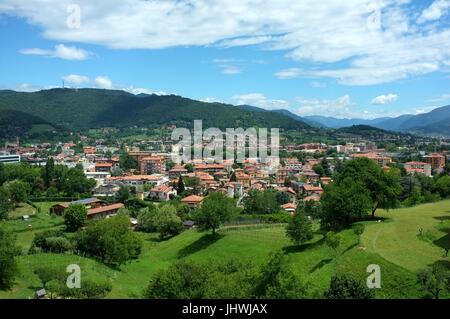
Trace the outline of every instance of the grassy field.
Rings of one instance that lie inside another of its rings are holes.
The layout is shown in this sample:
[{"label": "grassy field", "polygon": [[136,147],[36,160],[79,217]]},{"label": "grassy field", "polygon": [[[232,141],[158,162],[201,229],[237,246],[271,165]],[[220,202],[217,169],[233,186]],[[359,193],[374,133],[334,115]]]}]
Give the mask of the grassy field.
[{"label": "grassy field", "polygon": [[[82,276],[103,278],[112,282],[113,289],[107,298],[135,298],[141,296],[151,277],[156,271],[167,267],[174,262],[185,259],[206,263],[223,261],[232,257],[257,264],[263,263],[272,251],[281,249],[288,257],[294,269],[309,286],[313,296],[320,297],[328,286],[331,276],[336,273],[349,273],[363,280],[367,278],[367,265],[376,264],[381,267],[382,288],[376,290],[376,297],[381,298],[420,298],[424,295],[416,284],[416,272],[421,269],[436,262],[449,261],[443,255],[442,241],[448,236],[447,221],[450,217],[450,200],[437,203],[386,212],[381,210],[377,215],[386,219],[382,222],[371,221],[366,223],[366,230],[362,237],[362,244],[358,246],[358,240],[351,230],[341,232],[342,244],[337,257],[324,243],[322,235],[316,234],[313,240],[300,248],[292,246],[285,234],[285,228],[280,225],[264,228],[247,228],[222,231],[215,238],[206,233],[190,230],[168,240],[160,242],[155,234],[139,233],[144,243],[143,251],[139,259],[122,266],[120,270],[112,269],[96,261],[69,254],[62,255],[48,254],[24,255],[19,257],[20,271],[16,285],[12,291],[0,292],[0,298],[31,298],[39,283],[33,272],[34,267],[47,262],[65,267],[70,264],[80,264]],[[35,230],[27,231],[18,231],[19,242],[25,250],[31,243]],[[418,228],[423,228],[423,236],[419,236]],[[48,227],[59,227],[52,222]],[[41,215],[46,213],[41,208]],[[44,203],[43,208],[50,206]]]}]

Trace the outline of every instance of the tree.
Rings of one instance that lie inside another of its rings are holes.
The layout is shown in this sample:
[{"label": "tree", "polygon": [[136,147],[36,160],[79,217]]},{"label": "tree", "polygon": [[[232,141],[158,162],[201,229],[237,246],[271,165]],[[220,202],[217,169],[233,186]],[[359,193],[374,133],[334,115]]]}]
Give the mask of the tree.
[{"label": "tree", "polygon": [[336,257],[338,256],[338,251],[341,244],[341,239],[340,235],[336,234],[332,232],[328,232],[325,236],[325,242],[327,246],[328,246],[333,250]]},{"label": "tree", "polygon": [[55,167],[54,160],[52,157],[49,157],[46,162],[46,164],[43,170],[43,179],[45,187],[48,188],[51,186],[53,180],[55,175],[55,170],[54,172]]},{"label": "tree", "polygon": [[174,206],[167,204],[169,205],[164,205],[158,209],[154,217],[154,221],[156,230],[160,234],[161,240],[167,236],[174,236],[180,233],[183,229],[183,224],[180,218],[178,217],[177,212]]},{"label": "tree", "polygon": [[29,191],[30,188],[28,184],[20,180],[15,180],[10,182],[9,182],[5,185],[8,189],[12,203],[16,206],[20,203],[24,202],[27,200]]},{"label": "tree", "polygon": [[100,259],[103,263],[117,267],[130,260],[137,258],[141,252],[142,244],[140,239],[130,228],[130,221],[128,216],[122,215],[118,215],[113,217],[92,223],[84,230],[78,233],[75,238],[76,244],[76,248],[80,253]]},{"label": "tree", "polygon": [[280,212],[281,208],[277,200],[277,190],[269,189],[264,191],[254,190],[249,190],[248,195],[244,200],[244,213],[249,214],[270,214]]},{"label": "tree", "polygon": [[365,227],[364,224],[358,223],[353,226],[353,231],[356,236],[358,236],[358,244],[361,244],[361,236],[364,232],[365,231]]},{"label": "tree", "polygon": [[309,240],[313,239],[312,223],[308,218],[303,211],[297,211],[294,215],[287,226],[286,231],[288,237],[293,241],[295,245],[300,245]]},{"label": "tree", "polygon": [[87,208],[83,205],[70,205],[67,209],[64,214],[64,223],[68,232],[74,232],[81,228],[86,222],[87,220]]},{"label": "tree", "polygon": [[60,182],[60,189],[66,194],[70,196],[86,195],[91,193],[92,189],[96,186],[96,181],[93,179],[88,179],[84,173],[83,168],[80,164],[75,167],[67,170],[63,169]]},{"label": "tree", "polygon": [[291,202],[291,198],[288,193],[284,192],[277,192],[276,197],[276,199],[279,205],[283,205],[287,203]]},{"label": "tree", "polygon": [[356,182],[360,183],[369,197],[371,202],[371,206],[370,211],[373,218],[378,208],[388,209],[393,208],[398,204],[398,198],[402,191],[400,183],[400,175],[398,170],[392,169],[386,171],[375,162],[367,158],[360,158],[346,162],[334,183],[339,186],[341,182],[349,178]]},{"label": "tree", "polygon": [[155,217],[157,209],[154,206],[150,207],[144,208],[139,211],[138,218],[138,227],[139,231],[148,232],[155,232],[156,230],[156,226]]},{"label": "tree", "polygon": [[153,299],[189,299],[187,298],[199,299],[203,297],[206,289],[205,284],[208,280],[210,270],[208,266],[187,261],[182,261],[173,264],[167,269],[159,272],[152,278],[144,294],[146,298]]},{"label": "tree", "polygon": [[443,198],[450,196],[450,176],[446,175],[448,176],[443,176],[438,178],[435,184],[435,188]]},{"label": "tree", "polygon": [[254,286],[254,295],[259,298],[267,298],[271,299],[275,298],[284,299],[300,299],[305,297],[306,293],[306,287],[302,284],[300,280],[293,272],[288,263],[287,258],[282,252],[278,251],[270,255],[268,262],[261,267],[260,275],[258,277]]},{"label": "tree", "polygon": [[344,180],[327,186],[321,199],[321,228],[338,230],[348,226],[355,221],[360,220],[371,208],[371,199],[369,194],[362,183],[351,178],[345,178]]},{"label": "tree", "polygon": [[325,176],[325,170],[321,164],[316,164],[312,167],[314,171],[314,172],[320,176],[321,177]]},{"label": "tree", "polygon": [[216,229],[220,227],[223,223],[230,220],[236,210],[235,204],[234,200],[219,192],[215,192],[210,195],[203,201],[201,205],[194,214],[194,219],[200,228],[206,230],[212,230],[214,236],[216,232]]},{"label": "tree", "polygon": [[15,258],[20,252],[19,248],[16,245],[16,238],[13,234],[6,231],[0,227],[0,289],[6,289],[11,288],[18,270],[17,262]]},{"label": "tree", "polygon": [[191,163],[185,165],[185,169],[187,169],[188,173],[192,173],[194,171],[194,167],[193,164],[189,164]]},{"label": "tree", "polygon": [[137,159],[131,156],[127,153],[126,152],[122,152],[119,159],[119,163],[120,167],[124,170],[127,170],[138,169],[138,163]]},{"label": "tree", "polygon": [[176,189],[177,190],[177,194],[179,194],[179,195],[184,193],[185,191],[185,186],[183,180],[183,178],[180,174]]},{"label": "tree", "polygon": [[127,186],[121,185],[116,195],[116,201],[123,203],[124,203],[129,199],[131,195],[130,194],[130,190]]},{"label": "tree", "polygon": [[440,293],[446,290],[450,290],[450,272],[445,267],[440,264],[434,264],[433,266],[419,272],[417,276],[417,280],[423,290],[431,294],[435,299],[439,299]]},{"label": "tree", "polygon": [[346,275],[342,275],[340,276],[333,276],[331,280],[330,286],[328,290],[324,296],[327,299],[374,299],[374,294],[372,290],[371,290],[360,281]]},{"label": "tree", "polygon": [[7,218],[9,212],[12,208],[12,204],[10,198],[10,193],[8,188],[4,187],[0,187],[0,221]]}]

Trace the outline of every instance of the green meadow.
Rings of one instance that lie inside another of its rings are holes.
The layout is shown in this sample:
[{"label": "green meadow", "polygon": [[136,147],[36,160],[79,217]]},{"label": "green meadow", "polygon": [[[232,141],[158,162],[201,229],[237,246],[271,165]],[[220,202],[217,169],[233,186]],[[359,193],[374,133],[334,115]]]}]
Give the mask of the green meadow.
[{"label": "green meadow", "polygon": [[449,257],[444,257],[444,248],[449,239],[450,221],[450,201],[442,201],[436,203],[401,209],[377,212],[378,220],[365,222],[366,229],[359,245],[358,239],[351,229],[340,232],[342,242],[337,254],[325,245],[322,234],[317,231],[313,239],[301,247],[294,247],[285,234],[284,225],[267,225],[267,227],[247,227],[240,229],[222,229],[216,237],[194,230],[189,230],[168,240],[160,241],[156,234],[139,233],[144,243],[142,253],[139,258],[124,265],[119,269],[110,268],[95,260],[69,254],[40,254],[30,255],[26,253],[36,232],[61,226],[62,219],[48,216],[48,208],[53,203],[37,203],[41,210],[31,220],[32,228],[28,228],[29,220],[25,226],[21,220],[10,220],[4,223],[8,229],[15,231],[23,253],[18,259],[20,271],[13,289],[9,291],[0,291],[0,298],[33,298],[35,291],[40,288],[40,282],[33,272],[34,268],[40,265],[47,264],[66,266],[72,264],[80,265],[83,277],[101,278],[110,281],[113,288],[107,298],[140,298],[153,274],[179,260],[187,259],[203,263],[212,263],[234,258],[254,264],[260,264],[266,261],[269,254],[274,251],[281,250],[286,254],[293,268],[308,286],[312,298],[321,296],[328,287],[332,275],[338,273],[346,273],[357,277],[365,281],[368,276],[367,266],[373,264],[379,265],[381,270],[381,288],[376,290],[376,298],[421,298],[425,296],[416,282],[417,271],[435,263],[450,264]]}]

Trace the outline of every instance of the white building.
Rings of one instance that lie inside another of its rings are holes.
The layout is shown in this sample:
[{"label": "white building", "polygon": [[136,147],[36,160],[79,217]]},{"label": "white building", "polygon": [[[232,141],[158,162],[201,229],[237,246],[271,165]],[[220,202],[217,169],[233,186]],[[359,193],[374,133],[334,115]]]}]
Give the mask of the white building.
[{"label": "white building", "polygon": [[13,164],[20,163],[21,161],[21,156],[19,155],[12,155],[8,153],[4,152],[0,152],[0,163],[7,164]]}]

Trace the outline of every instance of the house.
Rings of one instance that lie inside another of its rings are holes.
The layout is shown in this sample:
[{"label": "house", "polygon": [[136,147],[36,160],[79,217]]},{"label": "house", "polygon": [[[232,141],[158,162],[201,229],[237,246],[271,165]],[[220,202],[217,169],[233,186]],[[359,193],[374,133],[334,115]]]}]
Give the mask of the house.
[{"label": "house", "polygon": [[183,225],[185,229],[190,229],[194,227],[195,223],[194,221],[188,220],[186,221],[185,222],[184,220]]},{"label": "house", "polygon": [[321,176],[320,181],[322,185],[322,186],[329,185],[332,181],[331,177],[322,177]]},{"label": "house", "polygon": [[62,216],[67,208],[71,205],[84,205],[87,209],[94,208],[101,206],[102,201],[100,199],[94,198],[89,198],[85,199],[79,200],[54,205],[49,209],[50,213],[50,214],[54,214],[60,216]]},{"label": "house", "polygon": [[204,199],[204,197],[195,195],[191,195],[186,197],[181,200],[181,203],[185,204],[189,207],[191,208],[195,208],[199,206]]},{"label": "house", "polygon": [[158,186],[168,182],[168,178],[162,175],[156,174],[154,175],[136,175],[126,176],[112,177],[106,180],[111,183],[122,184],[128,186],[136,187],[137,189],[141,189],[144,185],[148,184],[152,184]]},{"label": "house", "polygon": [[424,156],[424,161],[429,164],[430,164],[433,170],[441,170],[445,167],[446,159],[445,155],[438,153],[434,153]]},{"label": "house", "polygon": [[169,170],[168,174],[170,179],[175,179],[180,177],[178,176],[183,176],[187,174],[188,172],[189,171],[185,168],[180,166],[181,167],[175,167],[170,170]]},{"label": "house", "polygon": [[99,197],[113,197],[117,194],[120,189],[120,186],[115,184],[104,184],[106,185],[101,185],[95,188],[94,191],[94,196]]},{"label": "house", "polygon": [[163,157],[159,156],[152,156],[150,157],[144,157],[140,159],[139,164],[140,173],[143,175],[152,174],[165,174],[165,162]]},{"label": "house", "polygon": [[285,193],[289,196],[290,200],[290,202],[295,203],[296,199],[296,193],[292,188],[288,187],[278,187],[275,189],[279,192]]},{"label": "house", "polygon": [[36,293],[36,298],[39,299],[46,299],[46,295],[47,295],[46,291],[43,287],[43,289],[37,290]]},{"label": "house", "polygon": [[316,186],[309,184],[305,184],[301,186],[301,188],[303,195],[310,196],[314,194],[318,195],[319,197],[321,196],[323,192],[323,188],[320,186]]},{"label": "house", "polygon": [[124,204],[120,203],[115,203],[117,204],[105,205],[107,206],[102,206],[95,208],[89,209],[87,215],[88,220],[96,220],[105,218],[116,215],[119,209],[124,208]]},{"label": "house", "polygon": [[313,194],[304,198],[303,199],[304,202],[311,201],[320,201],[320,195],[316,193]]},{"label": "house", "polygon": [[99,172],[97,171],[93,172],[85,171],[84,173],[87,178],[90,178],[95,180],[97,184],[97,186],[103,185],[107,179],[111,177],[111,173],[109,172]]},{"label": "house", "polygon": [[408,162],[404,164],[405,171],[409,174],[417,174],[417,173],[426,175],[427,176],[432,176],[432,168],[431,164],[425,162],[421,162],[413,161],[412,162]]},{"label": "house", "polygon": [[164,185],[160,185],[153,188],[149,191],[149,198],[160,201],[168,201],[172,198],[170,197],[175,197],[177,194],[177,192],[173,187]]},{"label": "house", "polygon": [[95,172],[103,172],[103,173],[107,172],[111,172],[113,165],[112,163],[107,163],[103,162],[101,163],[96,163],[95,166]]},{"label": "house", "polygon": [[276,175],[276,183],[280,185],[284,185],[285,182],[288,177],[290,176],[291,172],[291,171],[285,168],[281,168],[277,170]]},{"label": "house", "polygon": [[85,146],[84,148],[83,146],[83,152],[85,155],[86,156],[91,155],[95,155],[97,150],[96,151],[96,147],[89,146]]},{"label": "house", "polygon": [[294,214],[297,208],[297,205],[293,203],[288,203],[283,205],[282,204],[282,208],[287,212],[291,214]]},{"label": "house", "polygon": [[352,154],[351,157],[352,159],[361,158],[367,158],[372,160],[378,164],[380,166],[387,166],[392,163],[392,158],[391,158],[380,153],[374,152],[367,152],[369,153]]}]

